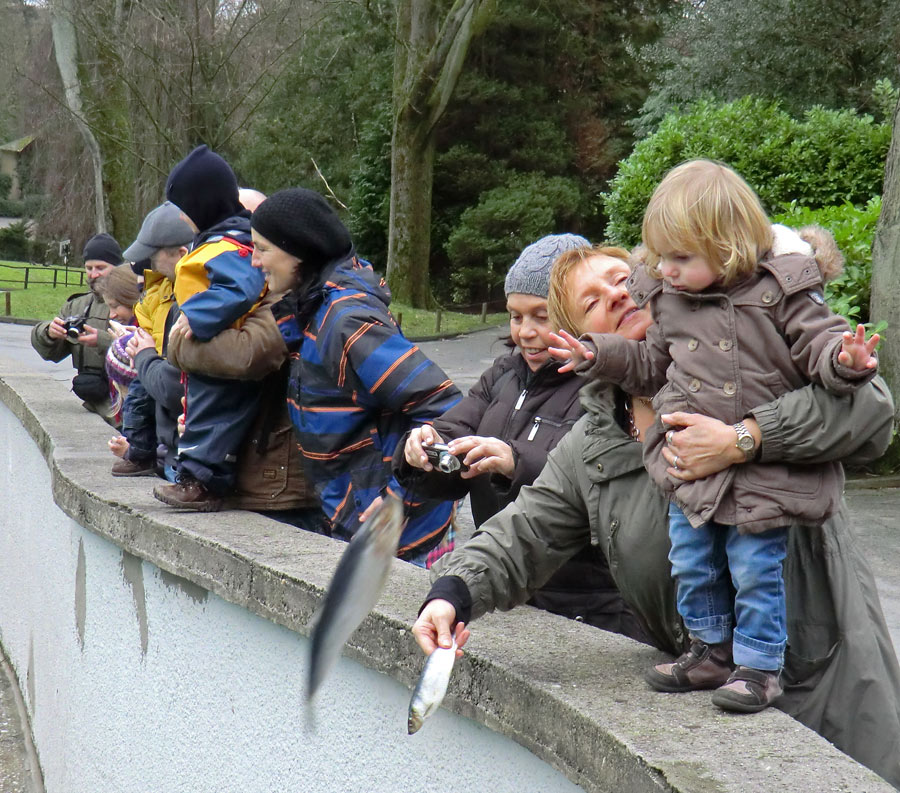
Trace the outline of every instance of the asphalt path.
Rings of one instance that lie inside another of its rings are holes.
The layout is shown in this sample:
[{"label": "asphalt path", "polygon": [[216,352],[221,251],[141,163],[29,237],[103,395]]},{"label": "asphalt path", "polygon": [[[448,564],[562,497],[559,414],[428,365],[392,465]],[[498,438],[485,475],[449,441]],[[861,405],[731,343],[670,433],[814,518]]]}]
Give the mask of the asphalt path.
[{"label": "asphalt path", "polygon": [[[900,647],[900,488],[895,487],[847,489],[846,498],[853,516],[854,529],[875,573],[884,610],[895,648]],[[450,378],[466,393],[492,361],[506,350],[501,340],[503,328],[492,328],[451,339],[423,342],[418,344],[426,354],[441,366]],[[0,355],[18,362],[26,370],[42,371],[55,380],[66,381],[71,379],[73,371],[68,359],[58,364],[42,361],[30,346],[30,326],[0,323]],[[472,530],[471,515],[465,506],[461,515],[461,533],[463,540]]]}]

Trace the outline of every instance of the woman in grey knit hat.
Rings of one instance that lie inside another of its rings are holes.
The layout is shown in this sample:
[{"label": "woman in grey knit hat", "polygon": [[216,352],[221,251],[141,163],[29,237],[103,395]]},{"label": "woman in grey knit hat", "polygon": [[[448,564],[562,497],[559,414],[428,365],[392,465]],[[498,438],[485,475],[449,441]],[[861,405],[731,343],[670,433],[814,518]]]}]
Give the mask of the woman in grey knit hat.
[{"label": "woman in grey knit hat", "polygon": [[[496,359],[465,398],[431,425],[411,430],[394,454],[394,472],[400,483],[413,485],[418,493],[426,497],[459,499],[469,493],[475,525],[479,525],[515,499],[521,487],[531,484],[545,464],[546,457],[582,414],[578,393],[582,382],[570,374],[561,374],[547,351],[551,327],[547,301],[552,265],[561,255],[571,251],[592,251],[587,239],[573,234],[548,235],[525,248],[508,272],[505,281],[511,351]],[[645,637],[616,590],[603,555],[588,545],[535,594],[532,605],[640,639]],[[448,443],[450,453],[463,461],[464,469],[446,474],[430,464],[423,447],[437,443]]]}]

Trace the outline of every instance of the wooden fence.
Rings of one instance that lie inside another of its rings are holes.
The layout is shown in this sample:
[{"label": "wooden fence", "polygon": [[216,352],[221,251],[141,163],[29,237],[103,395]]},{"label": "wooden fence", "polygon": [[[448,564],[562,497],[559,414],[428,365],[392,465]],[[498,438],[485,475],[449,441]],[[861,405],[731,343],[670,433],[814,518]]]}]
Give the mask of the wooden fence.
[{"label": "wooden fence", "polygon": [[[31,286],[39,285],[56,287],[61,286],[80,286],[84,284],[85,271],[82,267],[74,268],[62,268],[37,265],[26,265],[2,264],[0,268],[0,286],[7,284],[16,288],[27,289]],[[9,271],[22,273],[21,278],[8,278]]]}]

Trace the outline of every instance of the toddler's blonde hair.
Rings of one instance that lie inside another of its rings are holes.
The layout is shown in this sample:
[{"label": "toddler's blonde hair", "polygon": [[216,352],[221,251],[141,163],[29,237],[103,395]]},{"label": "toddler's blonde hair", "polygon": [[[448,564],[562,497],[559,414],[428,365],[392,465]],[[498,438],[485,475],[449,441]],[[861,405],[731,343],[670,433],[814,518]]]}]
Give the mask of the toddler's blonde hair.
[{"label": "toddler's blonde hair", "polygon": [[576,315],[568,286],[570,274],[581,262],[596,256],[605,256],[620,259],[630,265],[629,252],[619,247],[597,245],[581,247],[564,252],[553,263],[550,275],[548,295],[548,316],[554,331],[563,329],[575,336],[581,335],[582,330],[578,325],[580,321]]},{"label": "toddler's blonde hair", "polygon": [[661,277],[658,264],[664,254],[673,253],[693,254],[704,257],[726,286],[753,272],[760,258],[770,250],[772,245],[771,223],[754,191],[736,172],[722,163],[701,159],[684,162],[669,171],[655,190],[646,209],[642,226],[642,237],[647,250],[647,269],[657,278]]}]

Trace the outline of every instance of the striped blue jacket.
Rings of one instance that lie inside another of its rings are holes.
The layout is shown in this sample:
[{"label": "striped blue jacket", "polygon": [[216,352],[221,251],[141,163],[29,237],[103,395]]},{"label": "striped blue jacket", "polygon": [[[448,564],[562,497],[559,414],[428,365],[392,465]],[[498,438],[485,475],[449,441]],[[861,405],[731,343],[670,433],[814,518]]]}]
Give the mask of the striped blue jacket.
[{"label": "striped blue jacket", "polygon": [[326,267],[317,285],[306,293],[321,301],[302,331],[299,350],[293,354],[288,391],[289,411],[298,436],[307,476],[313,484],[335,535],[347,539],[359,527],[358,515],[378,496],[388,491],[405,500],[409,519],[400,539],[399,557],[421,554],[439,542],[449,526],[452,502],[419,501],[392,478],[390,461],[398,441],[414,426],[430,422],[458,402],[462,395],[442,370],[402,334],[389,311],[390,292],[368,264],[350,256]]}]

